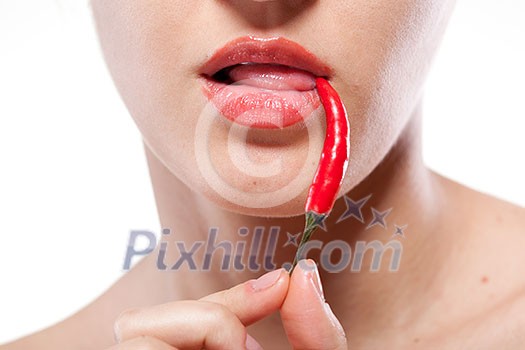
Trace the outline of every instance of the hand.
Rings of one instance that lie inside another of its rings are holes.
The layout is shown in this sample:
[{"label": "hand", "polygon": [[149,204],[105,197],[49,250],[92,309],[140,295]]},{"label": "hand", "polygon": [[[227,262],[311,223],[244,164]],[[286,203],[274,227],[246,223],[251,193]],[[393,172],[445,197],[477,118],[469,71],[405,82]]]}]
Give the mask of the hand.
[{"label": "hand", "polygon": [[313,260],[308,259],[299,261],[292,274],[287,294],[284,302],[280,310],[282,321],[289,341],[293,348],[297,350],[313,349],[318,350],[348,350],[345,332],[338,320],[333,313],[329,305],[325,302],[322,285],[319,276],[316,264]]},{"label": "hand", "polygon": [[121,314],[115,324],[115,335],[119,342],[109,350],[157,349],[155,350],[224,349],[261,349],[260,345],[247,334],[246,327],[280,309],[286,333],[294,349],[339,350],[347,349],[344,331],[324,300],[317,291],[320,284],[313,260],[302,260],[298,265],[290,278],[287,272],[283,269],[272,271],[255,280],[250,280],[226,290],[212,294],[198,300],[182,300],[146,308],[128,310]]}]

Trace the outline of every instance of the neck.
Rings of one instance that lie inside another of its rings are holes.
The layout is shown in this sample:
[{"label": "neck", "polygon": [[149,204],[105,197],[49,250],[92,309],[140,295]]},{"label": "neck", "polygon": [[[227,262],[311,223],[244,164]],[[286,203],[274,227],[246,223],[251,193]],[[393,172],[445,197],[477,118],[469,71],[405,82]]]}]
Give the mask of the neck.
[{"label": "neck", "polygon": [[[326,297],[341,320],[354,330],[368,327],[366,320],[353,320],[354,315],[367,315],[374,323],[375,329],[382,329],[381,323],[392,325],[410,322],[419,307],[410,299],[414,294],[425,295],[425,290],[436,276],[440,261],[445,259],[443,236],[439,241],[433,231],[437,230],[442,199],[432,173],[426,169],[421,158],[420,108],[418,108],[388,154],[370,175],[344,197],[339,199],[326,223],[328,232],[318,229],[311,238],[315,243],[307,255],[320,263],[320,271]],[[197,298],[258,276],[266,270],[278,268],[293,259],[297,247],[289,243],[287,232],[293,234],[301,232],[304,226],[304,216],[281,218],[267,218],[248,216],[227,211],[215,205],[191,190],[168,171],[146,146],[146,152],[162,228],[170,228],[170,235],[162,235],[162,243],[156,252],[144,259],[141,268],[147,274],[158,268],[157,263],[171,273],[157,274],[168,286],[166,300]],[[194,244],[199,246],[190,259],[195,265],[192,271],[188,259],[176,268],[171,268],[181,256],[181,247],[189,252]],[[368,198],[361,208],[362,219],[358,210],[348,217],[349,200],[356,202]],[[382,260],[374,273],[374,262],[380,255]],[[229,250],[232,257],[224,259],[225,252]],[[379,217],[389,210],[382,223]],[[221,265],[226,261],[227,267],[221,272]],[[206,259],[206,249],[212,259]],[[180,280],[192,282],[180,284]],[[389,315],[396,314],[394,321]],[[371,208],[377,211],[375,217]],[[342,250],[349,254],[341,255]]]}]

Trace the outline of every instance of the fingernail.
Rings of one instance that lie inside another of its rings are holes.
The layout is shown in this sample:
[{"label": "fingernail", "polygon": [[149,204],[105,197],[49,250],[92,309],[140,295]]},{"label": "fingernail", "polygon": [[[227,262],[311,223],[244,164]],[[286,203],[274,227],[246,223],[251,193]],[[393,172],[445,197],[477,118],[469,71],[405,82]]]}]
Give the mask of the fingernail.
[{"label": "fingernail", "polygon": [[262,346],[252,337],[248,334],[247,335],[246,341],[245,345],[247,350],[263,350]]},{"label": "fingernail", "polygon": [[311,259],[300,260],[299,264],[301,268],[305,273],[307,277],[311,282],[316,292],[324,303],[325,299],[320,278],[316,263]]},{"label": "fingernail", "polygon": [[283,269],[279,269],[267,273],[263,275],[257,279],[253,281],[252,282],[252,288],[256,291],[260,291],[268,288],[272,286],[276,283],[280,276]]}]

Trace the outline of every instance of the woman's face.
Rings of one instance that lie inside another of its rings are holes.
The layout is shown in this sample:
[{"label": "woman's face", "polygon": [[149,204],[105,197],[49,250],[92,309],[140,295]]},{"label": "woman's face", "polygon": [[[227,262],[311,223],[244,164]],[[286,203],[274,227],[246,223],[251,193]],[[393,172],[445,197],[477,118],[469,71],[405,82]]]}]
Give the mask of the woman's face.
[{"label": "woman's face", "polygon": [[218,112],[217,104],[210,100],[205,88],[208,79],[203,78],[203,68],[215,51],[237,38],[250,36],[256,40],[282,37],[300,44],[329,68],[328,79],[339,93],[347,109],[351,127],[351,156],[347,175],[342,186],[341,194],[347,192],[370,174],[394,144],[419,102],[425,76],[453,6],[453,0],[278,0],[265,2],[245,0],[92,0],[93,12],[106,60],[117,87],[142,134],[146,145],[164,166],[191,189],[204,195],[214,203],[229,210],[251,215],[286,216],[302,214],[308,187],[314,175],[322,148],[325,130],[322,106],[312,111],[302,111],[307,119],[289,127],[264,129],[232,123]]}]

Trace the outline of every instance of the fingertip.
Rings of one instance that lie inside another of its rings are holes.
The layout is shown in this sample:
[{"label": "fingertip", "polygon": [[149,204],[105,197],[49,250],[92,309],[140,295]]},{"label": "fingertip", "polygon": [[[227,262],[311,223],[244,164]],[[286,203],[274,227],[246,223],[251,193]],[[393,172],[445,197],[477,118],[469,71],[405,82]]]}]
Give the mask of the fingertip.
[{"label": "fingertip", "polygon": [[344,349],[346,345],[346,338],[344,330],[340,323],[325,300],[323,290],[316,263],[309,258],[299,261],[291,277],[288,293],[281,309],[281,317],[288,337],[294,348],[313,348],[322,349],[326,348],[335,349]]},{"label": "fingertip", "polygon": [[259,278],[250,280],[245,283],[248,295],[251,295],[255,298],[259,299],[258,295],[263,296],[267,303],[271,304],[276,310],[281,307],[286,297],[286,294],[289,288],[290,281],[290,277],[288,273],[284,268],[279,268],[281,269],[274,270],[260,276]]},{"label": "fingertip", "polygon": [[289,285],[289,280],[288,273],[282,268],[264,274],[258,278],[249,280],[228,289],[208,295],[200,299],[202,301],[208,301],[218,303],[224,305],[234,312],[244,325],[248,325],[261,319],[278,310],[284,302]]},{"label": "fingertip", "polygon": [[254,292],[259,292],[274,286],[279,282],[283,283],[288,277],[283,268],[279,268],[281,269],[274,270],[266,273],[256,279],[248,281],[247,284],[251,287]]},{"label": "fingertip", "polygon": [[307,283],[310,284],[310,288],[312,286],[321,300],[324,301],[324,293],[317,266],[316,262],[311,259],[304,259],[299,261],[298,265],[301,272],[300,276],[303,280],[303,283]]}]

